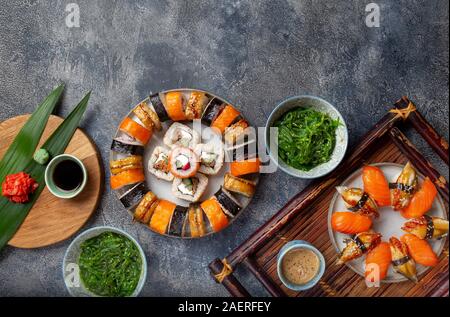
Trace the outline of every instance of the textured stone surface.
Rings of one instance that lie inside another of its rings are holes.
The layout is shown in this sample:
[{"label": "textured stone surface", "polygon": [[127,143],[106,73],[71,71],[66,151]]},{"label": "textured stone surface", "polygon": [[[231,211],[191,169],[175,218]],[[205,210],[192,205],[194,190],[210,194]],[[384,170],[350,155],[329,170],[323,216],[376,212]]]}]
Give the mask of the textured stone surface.
[{"label": "textured stone surface", "polygon": [[[280,1],[113,1],[109,0],[97,1],[14,1],[0,0],[0,120],[33,110],[38,102],[59,82],[66,82],[66,91],[57,114],[64,115],[89,90],[93,91],[90,106],[82,125],[97,143],[105,165],[108,158],[110,138],[121,119],[133,105],[151,92],[178,87],[196,87],[212,91],[236,104],[254,125],[263,126],[270,112],[276,104],[288,96],[307,93],[321,96],[338,107],[348,124],[351,146],[382,116],[401,95],[407,95],[414,100],[427,119],[444,135],[448,136],[448,53],[448,1],[429,0],[377,1],[381,9],[381,28],[367,28],[364,21],[366,0],[339,1],[290,0]],[[227,295],[226,291],[210,278],[207,265],[214,257],[222,257],[234,248],[308,183],[278,172],[270,177],[263,177],[253,203],[230,228],[212,237],[195,241],[185,241],[160,237],[137,225],[133,225],[111,192],[106,188],[100,207],[84,229],[98,225],[112,225],[126,230],[140,241],[148,257],[148,279],[142,294],[153,296]],[[0,295],[67,296],[60,266],[69,240],[53,246],[36,250],[20,250],[7,247],[0,254]],[[81,11],[80,28],[66,28],[64,7],[70,2],[78,2]],[[448,172],[426,145],[412,133],[411,137],[448,179]],[[237,272],[254,295],[266,295],[265,291],[243,270]]]}]

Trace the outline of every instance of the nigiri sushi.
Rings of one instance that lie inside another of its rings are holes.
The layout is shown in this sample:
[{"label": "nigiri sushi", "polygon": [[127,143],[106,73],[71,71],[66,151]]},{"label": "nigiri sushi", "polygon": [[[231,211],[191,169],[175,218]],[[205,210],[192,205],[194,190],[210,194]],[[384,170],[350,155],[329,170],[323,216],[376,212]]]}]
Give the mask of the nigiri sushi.
[{"label": "nigiri sushi", "polygon": [[391,237],[389,241],[390,242],[390,246],[392,258],[392,262],[394,270],[398,273],[404,276],[413,282],[417,283],[417,279],[416,266],[415,261],[409,256],[408,249],[405,243],[399,240],[395,237]]},{"label": "nigiri sushi", "polygon": [[360,188],[349,188],[345,186],[337,186],[336,189],[342,197],[346,205],[349,210],[354,211],[361,214],[378,218],[379,214],[377,205],[371,197]]},{"label": "nigiri sushi", "polygon": [[437,190],[435,186],[431,180],[427,177],[424,181],[421,187],[413,196],[409,204],[405,209],[401,210],[402,216],[408,219],[411,218],[415,218],[419,217],[423,215],[431,209],[434,200],[437,195]]},{"label": "nigiri sushi", "polygon": [[366,279],[371,277],[373,270],[373,265],[378,265],[378,271],[379,275],[377,280],[379,281],[384,279],[387,275],[388,270],[392,260],[390,245],[388,242],[382,242],[367,254],[365,263],[366,267],[365,272]]},{"label": "nigiri sushi", "polygon": [[360,257],[364,254],[370,251],[378,245],[381,241],[381,234],[377,233],[369,232],[362,232],[349,239],[343,240],[346,244],[345,248],[344,248],[340,254],[337,264],[342,264]]},{"label": "nigiri sushi", "polygon": [[412,234],[406,234],[401,237],[401,241],[407,245],[408,251],[412,258],[418,263],[425,266],[434,266],[438,264],[438,258],[429,244],[426,240],[423,240]]},{"label": "nigiri sushi", "polygon": [[364,191],[368,193],[370,197],[374,199],[378,206],[391,206],[389,184],[380,168],[375,166],[364,166],[362,170],[362,177],[364,185]]},{"label": "nigiri sushi", "polygon": [[421,239],[438,239],[447,235],[449,230],[449,221],[438,217],[433,217],[426,215],[420,216],[422,217],[412,219],[404,224],[403,228],[401,229],[416,236]]},{"label": "nigiri sushi", "polygon": [[418,184],[418,180],[417,173],[409,161],[405,166],[400,174],[397,179],[396,183],[391,183],[390,185],[391,203],[394,210],[398,211],[403,209],[407,207],[410,203],[412,196],[415,192]]},{"label": "nigiri sushi", "polygon": [[331,225],[333,230],[346,234],[355,234],[367,231],[371,228],[372,224],[370,217],[351,212],[333,212],[331,219]]}]

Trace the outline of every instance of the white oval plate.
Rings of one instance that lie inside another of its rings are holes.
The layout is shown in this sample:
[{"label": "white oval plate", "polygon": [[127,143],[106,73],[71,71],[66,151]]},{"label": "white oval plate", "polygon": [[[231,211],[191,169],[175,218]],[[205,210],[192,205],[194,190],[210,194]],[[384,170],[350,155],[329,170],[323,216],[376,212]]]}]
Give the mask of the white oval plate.
[{"label": "white oval plate", "polygon": [[[380,216],[378,219],[374,219],[372,229],[376,232],[382,233],[382,241],[388,241],[391,236],[395,236],[399,238],[405,233],[401,228],[407,220],[402,217],[400,213],[395,211],[390,207],[383,207],[379,209]],[[346,211],[347,209],[340,195],[336,192],[333,197],[330,204],[328,216],[328,229],[331,241],[338,253],[345,247],[344,239],[349,237],[349,235],[344,234],[333,231],[331,227],[331,217],[333,212],[338,211]],[[389,182],[395,182],[398,176],[403,169],[403,165],[392,163],[378,163],[369,165],[377,166],[382,170]],[[438,194],[431,209],[427,214],[431,216],[435,216],[447,219],[447,215],[445,206],[439,194]],[[363,188],[362,173],[362,168],[361,168],[348,177],[342,184],[343,186]],[[364,277],[365,267],[365,256],[361,257],[345,264],[358,274]],[[393,270],[392,266],[390,266],[388,273],[383,282],[387,283],[391,283],[407,281],[407,279]],[[439,240],[429,240],[430,244],[437,255],[440,256],[445,244],[445,239]],[[417,271],[418,277],[430,268],[417,264]],[[420,185],[425,177],[419,173],[419,183]]]}]

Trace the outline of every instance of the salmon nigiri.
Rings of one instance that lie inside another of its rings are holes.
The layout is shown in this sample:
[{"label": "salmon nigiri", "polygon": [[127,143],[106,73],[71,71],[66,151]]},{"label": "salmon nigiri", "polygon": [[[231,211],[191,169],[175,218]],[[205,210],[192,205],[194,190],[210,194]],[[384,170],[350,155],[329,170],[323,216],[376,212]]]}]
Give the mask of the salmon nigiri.
[{"label": "salmon nigiri", "polygon": [[405,243],[407,246],[409,253],[414,260],[418,263],[425,266],[433,266],[437,265],[438,261],[439,261],[437,256],[427,241],[423,240],[412,234],[406,234],[401,237],[401,241]]},{"label": "salmon nigiri", "polygon": [[401,274],[413,282],[417,283],[416,265],[414,260],[409,256],[408,249],[405,243],[399,240],[395,237],[391,237],[389,241],[391,250],[392,262],[394,270],[398,273]]},{"label": "salmon nigiri", "polygon": [[384,175],[381,169],[375,166],[364,166],[362,170],[362,177],[364,185],[364,191],[366,192],[374,199],[378,206],[390,206],[391,204],[389,184]]},{"label": "salmon nigiri", "polygon": [[405,223],[402,229],[408,233],[414,234],[416,236],[421,239],[438,239],[443,237],[447,235],[449,230],[449,221],[445,219],[437,217],[433,217],[426,215],[420,216],[422,217],[412,219]]},{"label": "salmon nigiri", "polygon": [[411,201],[407,207],[401,211],[402,216],[408,219],[411,218],[417,218],[423,215],[431,209],[434,200],[437,195],[437,190],[435,186],[431,180],[427,177],[426,177],[421,187],[414,195],[411,200]]},{"label": "salmon nigiri", "polygon": [[370,218],[366,216],[351,212],[335,212],[332,216],[331,221],[331,225],[333,230],[346,234],[354,234],[367,231],[371,228],[372,222]]},{"label": "salmon nigiri", "polygon": [[390,265],[392,260],[390,245],[388,242],[382,242],[367,254],[365,263],[366,267],[365,272],[366,279],[369,278],[374,269],[373,266],[377,264],[379,275],[378,280],[383,280],[386,276]]}]

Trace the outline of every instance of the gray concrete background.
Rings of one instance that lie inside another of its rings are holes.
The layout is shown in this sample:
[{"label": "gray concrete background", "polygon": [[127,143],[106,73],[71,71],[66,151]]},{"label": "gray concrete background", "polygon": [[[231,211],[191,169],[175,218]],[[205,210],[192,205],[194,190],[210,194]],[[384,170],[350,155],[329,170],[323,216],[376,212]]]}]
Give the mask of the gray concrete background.
[{"label": "gray concrete background", "polygon": [[[414,100],[425,117],[444,135],[448,137],[449,101],[448,88],[449,62],[448,1],[425,0],[377,1],[381,9],[381,28],[368,28],[365,24],[365,5],[371,1],[356,0],[344,1],[287,0],[281,1],[142,1],[92,1],[82,0],[60,1],[0,1],[0,120],[31,111],[56,84],[66,82],[65,95],[57,113],[63,116],[89,90],[94,91],[82,126],[97,143],[105,165],[108,157],[111,134],[132,105],[152,92],[179,87],[201,88],[212,91],[236,104],[254,125],[263,126],[270,112],[276,104],[289,96],[307,93],[321,96],[332,103],[340,110],[349,126],[350,147],[383,115],[400,96],[407,95]],[[245,239],[309,182],[288,177],[280,171],[273,175],[263,177],[253,202],[237,221],[225,231],[212,237],[195,241],[164,238],[132,223],[111,192],[106,189],[99,209],[82,230],[99,225],[111,225],[124,229],[140,241],[148,257],[148,277],[142,296],[218,296],[228,294],[210,278],[207,265],[214,258],[224,256]],[[61,269],[63,255],[71,239],[53,246],[35,250],[21,250],[8,247],[0,252],[0,296],[66,296]],[[81,12],[80,29],[65,26],[65,6],[70,2],[78,2]],[[433,163],[448,177],[448,171],[415,134],[410,133],[411,138]],[[267,294],[244,270],[238,270],[238,275],[255,296]]]}]

